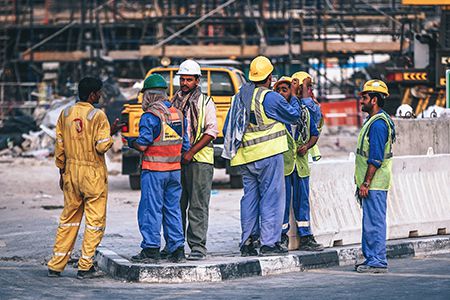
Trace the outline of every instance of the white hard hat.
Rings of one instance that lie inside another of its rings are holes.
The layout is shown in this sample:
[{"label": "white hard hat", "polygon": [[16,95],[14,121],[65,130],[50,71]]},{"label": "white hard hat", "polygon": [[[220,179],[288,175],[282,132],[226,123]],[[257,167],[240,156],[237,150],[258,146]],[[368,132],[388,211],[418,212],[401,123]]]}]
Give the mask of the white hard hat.
[{"label": "white hard hat", "polygon": [[396,113],[396,117],[403,118],[413,118],[414,116],[413,108],[410,105],[406,104],[401,104],[397,109]]},{"label": "white hard hat", "polygon": [[196,75],[201,76],[201,72],[200,65],[196,62],[194,60],[190,60],[188,59],[181,63],[179,69],[177,73],[177,75]]}]

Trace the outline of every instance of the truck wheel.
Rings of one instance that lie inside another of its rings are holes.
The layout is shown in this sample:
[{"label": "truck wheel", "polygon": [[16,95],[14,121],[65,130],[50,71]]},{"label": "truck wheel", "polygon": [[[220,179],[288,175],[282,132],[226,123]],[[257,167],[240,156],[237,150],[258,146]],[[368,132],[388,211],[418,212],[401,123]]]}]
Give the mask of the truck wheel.
[{"label": "truck wheel", "polygon": [[243,188],[242,176],[238,175],[230,175],[230,184],[231,188]]},{"label": "truck wheel", "polygon": [[140,190],[141,188],[140,175],[129,175],[129,183],[132,190]]}]

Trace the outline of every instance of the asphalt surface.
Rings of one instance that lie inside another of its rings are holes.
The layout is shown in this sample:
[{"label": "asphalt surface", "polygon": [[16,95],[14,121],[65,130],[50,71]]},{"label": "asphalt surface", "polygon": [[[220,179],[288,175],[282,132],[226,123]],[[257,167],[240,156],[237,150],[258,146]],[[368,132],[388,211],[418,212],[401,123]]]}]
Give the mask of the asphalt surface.
[{"label": "asphalt surface", "polygon": [[179,284],[142,284],[122,282],[109,278],[82,280],[75,279],[76,269],[68,267],[61,278],[46,278],[46,267],[41,264],[26,262],[0,261],[0,299],[41,299],[56,298],[89,299],[187,299],[195,298],[214,299],[352,299],[450,299],[450,254],[432,256],[391,260],[389,274],[358,274],[349,266],[312,270],[275,276],[259,277],[215,283]]}]

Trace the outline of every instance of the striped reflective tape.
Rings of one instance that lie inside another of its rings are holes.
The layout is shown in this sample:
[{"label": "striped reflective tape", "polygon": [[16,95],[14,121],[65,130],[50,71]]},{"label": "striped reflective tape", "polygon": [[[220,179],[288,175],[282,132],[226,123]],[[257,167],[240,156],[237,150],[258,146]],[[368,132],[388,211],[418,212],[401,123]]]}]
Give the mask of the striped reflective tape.
[{"label": "striped reflective tape", "polygon": [[246,141],[242,143],[243,147],[253,146],[254,145],[264,142],[272,140],[285,135],[286,133],[284,129],[283,131],[279,131],[265,136],[260,137],[250,140]]},{"label": "striped reflective tape", "polygon": [[289,225],[289,223],[286,223],[282,225],[282,229],[285,230],[283,229],[288,229]]},{"label": "striped reflective tape", "polygon": [[110,137],[103,139],[102,139],[96,142],[98,144],[102,143],[107,142],[111,139],[110,138]]},{"label": "striped reflective tape", "polygon": [[308,227],[310,226],[310,222],[308,221],[297,221],[296,224],[297,222],[297,227]]},{"label": "striped reflective tape", "polygon": [[81,224],[79,222],[77,223],[69,223],[59,224],[60,227],[77,227]]},{"label": "striped reflective tape", "polygon": [[145,161],[152,162],[171,163],[180,162],[181,160],[181,156],[170,156],[166,157],[156,156],[144,156],[143,159]]},{"label": "striped reflective tape", "polygon": [[63,256],[70,255],[71,253],[71,251],[65,253],[61,252],[54,252],[53,255],[56,256]]},{"label": "striped reflective tape", "polygon": [[89,229],[99,231],[103,231],[103,227],[99,226],[96,226],[86,225],[86,228]]},{"label": "striped reflective tape", "polygon": [[82,258],[88,260],[92,260],[93,258],[93,256],[90,256],[82,255]]},{"label": "striped reflective tape", "polygon": [[92,120],[98,110],[98,109],[95,108],[90,111],[89,112],[87,116],[87,118],[90,122]]}]

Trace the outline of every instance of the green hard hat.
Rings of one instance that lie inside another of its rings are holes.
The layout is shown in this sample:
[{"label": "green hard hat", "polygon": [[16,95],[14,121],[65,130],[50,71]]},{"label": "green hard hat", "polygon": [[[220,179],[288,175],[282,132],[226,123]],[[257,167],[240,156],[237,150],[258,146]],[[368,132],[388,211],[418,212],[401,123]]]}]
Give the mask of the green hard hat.
[{"label": "green hard hat", "polygon": [[167,89],[168,87],[166,80],[159,74],[155,74],[157,73],[153,74],[152,74],[145,79],[142,90],[140,91],[142,92],[148,89],[153,89],[158,88],[163,89]]}]

